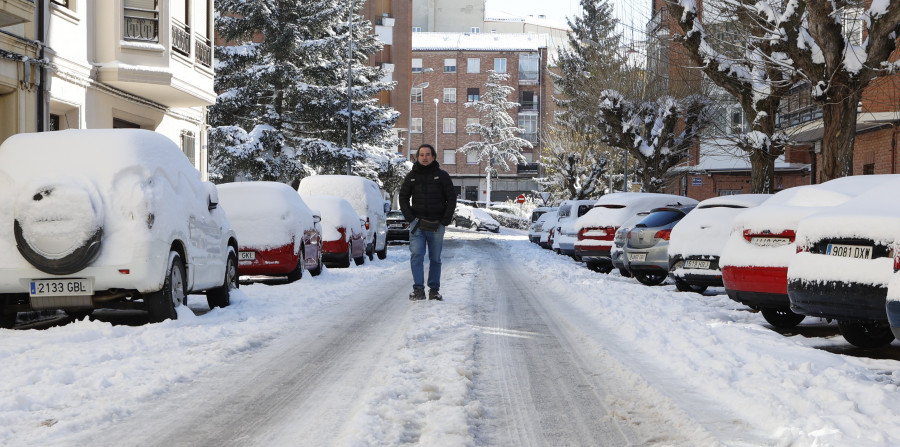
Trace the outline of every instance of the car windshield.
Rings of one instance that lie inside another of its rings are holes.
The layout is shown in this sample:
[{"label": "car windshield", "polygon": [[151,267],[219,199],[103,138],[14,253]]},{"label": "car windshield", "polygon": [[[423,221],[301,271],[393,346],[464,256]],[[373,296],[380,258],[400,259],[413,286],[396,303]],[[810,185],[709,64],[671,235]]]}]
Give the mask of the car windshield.
[{"label": "car windshield", "polygon": [[685,214],[679,211],[671,210],[662,210],[660,211],[656,211],[651,213],[635,226],[640,227],[659,227],[667,225],[682,218]]}]

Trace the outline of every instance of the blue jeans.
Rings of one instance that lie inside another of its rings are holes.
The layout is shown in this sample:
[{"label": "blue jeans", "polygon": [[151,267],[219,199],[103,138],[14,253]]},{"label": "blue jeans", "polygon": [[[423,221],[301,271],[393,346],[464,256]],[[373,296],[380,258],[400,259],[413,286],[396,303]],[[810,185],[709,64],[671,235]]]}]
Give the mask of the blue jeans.
[{"label": "blue jeans", "polygon": [[[440,225],[436,231],[425,231],[418,227],[415,232],[411,232],[409,238],[410,254],[410,263],[414,282],[413,288],[424,289],[425,285],[424,276],[424,259],[427,245],[427,251],[430,259],[428,278],[428,288],[436,290],[440,288],[441,264],[441,255],[443,240],[445,229],[444,225]],[[413,228],[415,222],[409,226]]]}]

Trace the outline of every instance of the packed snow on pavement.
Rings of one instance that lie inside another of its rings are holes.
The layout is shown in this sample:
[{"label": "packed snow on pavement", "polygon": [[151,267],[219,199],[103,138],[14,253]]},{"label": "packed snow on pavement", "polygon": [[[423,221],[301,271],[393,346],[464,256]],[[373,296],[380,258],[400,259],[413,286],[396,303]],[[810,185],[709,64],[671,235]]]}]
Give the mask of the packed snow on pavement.
[{"label": "packed snow on pavement", "polygon": [[[503,229],[499,235],[452,229],[446,237],[464,242],[454,255],[455,263],[477,254],[474,247],[484,239],[494,239],[535,283],[549,284],[558,294],[546,297],[547,307],[583,316],[577,324],[595,350],[611,354],[652,395],[663,396],[726,445],[865,446],[900,445],[899,362],[829,353],[828,348],[848,345],[839,334],[823,338],[782,335],[769,329],[762,316],[727,298],[721,287],[702,294],[676,292],[672,284],[650,288],[615,273],[603,276],[527,241],[526,232]],[[408,274],[408,247],[391,245],[387,259],[345,269],[327,269],[319,278],[306,275],[294,284],[242,286],[232,299],[231,307],[208,311],[203,297],[190,296],[188,308],[180,308],[178,320],[134,327],[86,320],[43,330],[0,330],[0,446],[66,445],[81,434],[104,431],[122,421],[141,417],[141,408],[163,402],[207,371],[239,368],[290,328],[333,313],[321,311],[341,305],[343,297],[364,293],[373,275]],[[412,421],[424,426],[419,445],[461,446],[480,445],[479,421],[488,410],[476,390],[482,365],[475,360],[480,338],[498,329],[478,327],[473,318],[476,297],[454,295],[454,277],[443,277],[445,302],[409,303],[410,317],[401,337],[386,337],[384,342],[393,345],[374,371],[354,412],[341,415],[343,430],[335,445],[405,445],[404,427]],[[800,325],[825,324],[809,317]]]}]

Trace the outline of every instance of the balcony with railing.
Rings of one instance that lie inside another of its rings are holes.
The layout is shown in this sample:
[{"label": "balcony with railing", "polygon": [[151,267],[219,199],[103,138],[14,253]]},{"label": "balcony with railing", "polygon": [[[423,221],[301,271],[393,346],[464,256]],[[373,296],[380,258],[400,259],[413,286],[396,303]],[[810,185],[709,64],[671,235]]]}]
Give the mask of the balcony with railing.
[{"label": "balcony with railing", "polygon": [[647,33],[652,36],[657,34],[660,29],[664,29],[668,31],[670,24],[670,14],[667,7],[663,7],[654,11],[654,15],[647,24]]},{"label": "balcony with railing", "polygon": [[212,68],[212,48],[210,39],[200,35],[195,35],[195,48],[196,60],[202,65],[208,68]]},{"label": "balcony with railing", "polygon": [[190,56],[191,44],[191,35],[189,27],[177,21],[173,21],[172,26],[172,50],[185,56]]},{"label": "balcony with railing", "polygon": [[[35,9],[35,2],[28,0],[5,0],[0,3],[0,27],[4,27],[24,23],[28,23],[33,21]],[[31,27],[24,27],[30,30]]]},{"label": "balcony with railing", "polygon": [[130,7],[124,7],[124,19],[125,25],[124,38],[128,40],[150,42],[159,42],[159,12],[155,10],[145,9]]},{"label": "balcony with railing", "polygon": [[520,70],[518,74],[518,85],[536,85],[539,81],[539,71],[535,70]]},{"label": "balcony with railing", "polygon": [[518,110],[520,112],[535,112],[539,111],[539,105],[538,101],[521,101]]},{"label": "balcony with railing", "polygon": [[522,175],[539,175],[540,164],[536,162],[517,164],[517,174]]}]

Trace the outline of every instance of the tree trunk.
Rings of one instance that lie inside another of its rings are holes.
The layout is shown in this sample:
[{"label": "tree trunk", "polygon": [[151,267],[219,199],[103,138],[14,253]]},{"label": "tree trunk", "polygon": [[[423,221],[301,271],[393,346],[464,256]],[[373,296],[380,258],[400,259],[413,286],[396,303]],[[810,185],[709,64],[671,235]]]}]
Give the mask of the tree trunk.
[{"label": "tree trunk", "polygon": [[758,194],[769,194],[774,193],[775,186],[774,165],[775,159],[764,151],[758,150],[749,150],[743,149],[750,154],[751,170],[751,193]]},{"label": "tree trunk", "polygon": [[857,105],[858,101],[857,95],[847,95],[847,100],[838,102],[823,104],[823,120],[824,130],[821,159],[822,167],[822,182],[841,177],[852,175],[853,171],[853,150],[856,132]]}]

